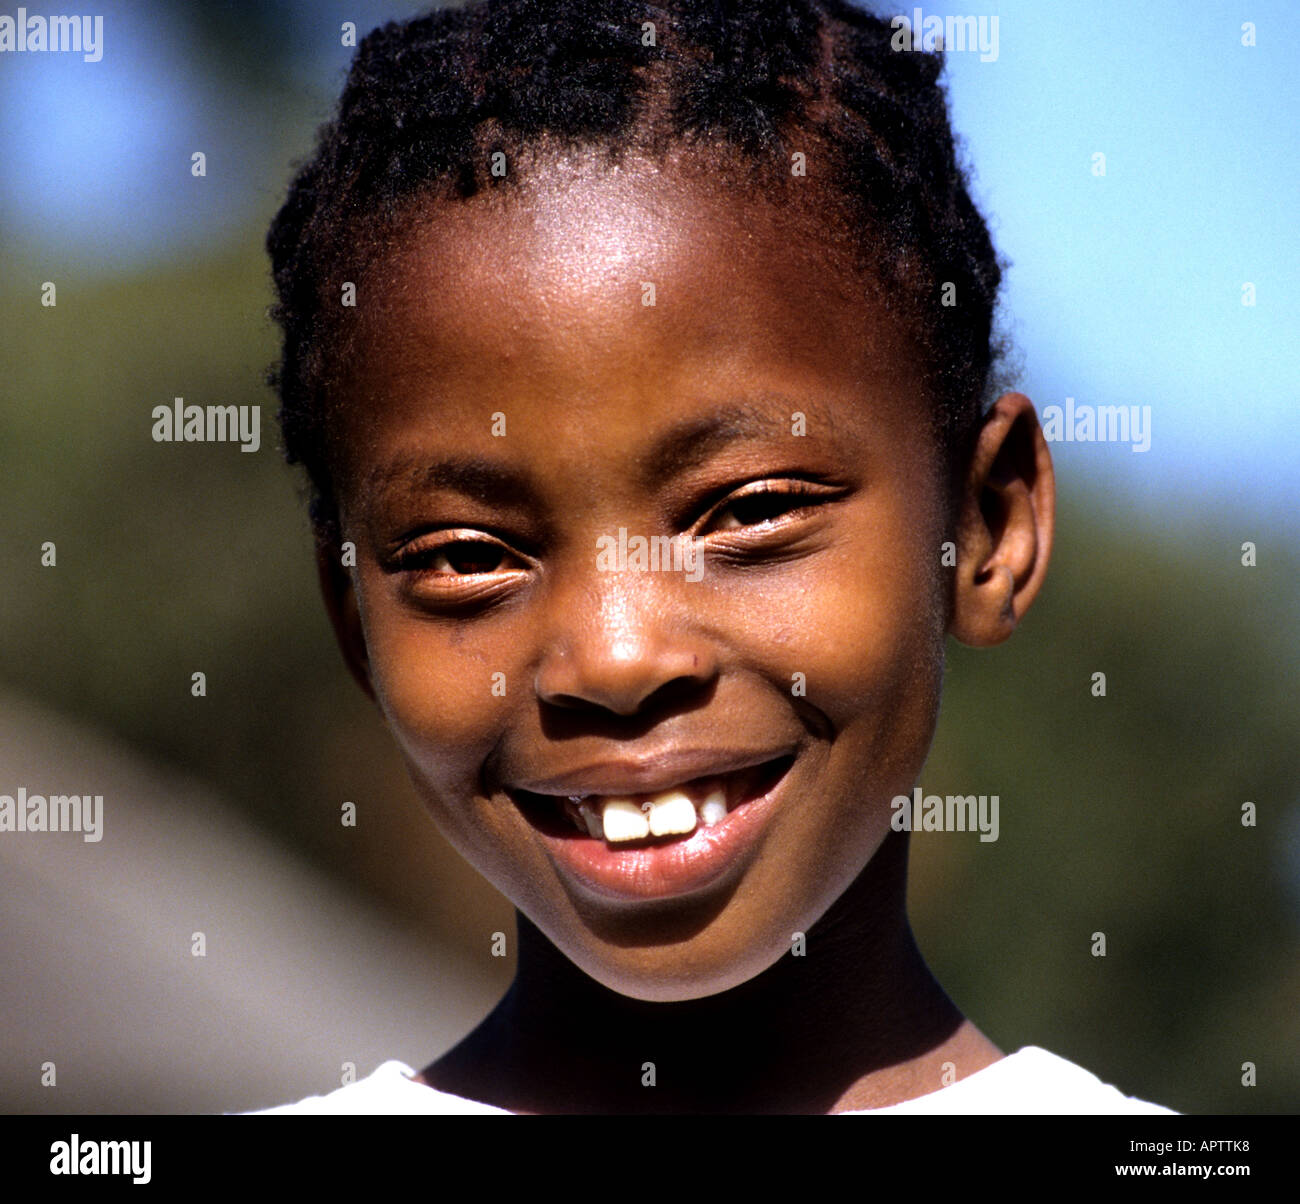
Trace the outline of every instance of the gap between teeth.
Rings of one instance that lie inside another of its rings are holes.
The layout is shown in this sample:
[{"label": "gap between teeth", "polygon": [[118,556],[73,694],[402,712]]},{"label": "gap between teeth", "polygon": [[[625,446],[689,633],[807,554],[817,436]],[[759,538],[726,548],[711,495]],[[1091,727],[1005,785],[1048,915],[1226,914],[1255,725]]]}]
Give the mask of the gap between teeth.
[{"label": "gap between teeth", "polygon": [[639,803],[632,798],[616,797],[597,799],[571,797],[566,802],[565,810],[572,822],[591,837],[613,843],[692,832],[698,824],[708,827],[720,822],[728,815],[724,789],[718,787],[711,790],[697,803],[681,789],[668,790]]}]

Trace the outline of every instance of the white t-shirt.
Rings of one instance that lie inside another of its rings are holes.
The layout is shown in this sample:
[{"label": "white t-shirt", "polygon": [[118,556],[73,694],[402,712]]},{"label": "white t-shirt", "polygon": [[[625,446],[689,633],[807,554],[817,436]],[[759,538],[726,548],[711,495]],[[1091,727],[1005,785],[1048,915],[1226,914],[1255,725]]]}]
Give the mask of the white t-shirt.
[{"label": "white t-shirt", "polygon": [[[1080,1067],[1039,1047],[1028,1046],[941,1090],[886,1107],[839,1113],[835,1115],[894,1114],[1173,1114],[1173,1110],[1129,1096]],[[505,1109],[449,1094],[414,1081],[415,1071],[404,1063],[392,1059],[379,1066],[370,1076],[324,1095],[251,1113],[255,1115],[462,1114],[511,1114]]]}]

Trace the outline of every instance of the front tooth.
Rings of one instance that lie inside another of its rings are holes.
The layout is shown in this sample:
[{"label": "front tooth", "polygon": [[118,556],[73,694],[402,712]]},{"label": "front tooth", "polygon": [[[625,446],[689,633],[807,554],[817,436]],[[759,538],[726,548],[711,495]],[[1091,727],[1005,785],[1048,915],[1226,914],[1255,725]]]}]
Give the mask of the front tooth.
[{"label": "front tooth", "polygon": [[643,810],[647,813],[650,833],[655,836],[683,834],[693,831],[697,822],[696,808],[690,797],[680,791],[670,790],[642,803]]},{"label": "front tooth", "polygon": [[650,822],[647,816],[636,802],[627,798],[611,798],[604,801],[601,817],[604,839],[608,842],[616,842],[642,839],[650,834]]},{"label": "front tooth", "polygon": [[717,789],[708,794],[700,807],[700,821],[705,826],[713,826],[726,818],[727,811],[725,791]]}]

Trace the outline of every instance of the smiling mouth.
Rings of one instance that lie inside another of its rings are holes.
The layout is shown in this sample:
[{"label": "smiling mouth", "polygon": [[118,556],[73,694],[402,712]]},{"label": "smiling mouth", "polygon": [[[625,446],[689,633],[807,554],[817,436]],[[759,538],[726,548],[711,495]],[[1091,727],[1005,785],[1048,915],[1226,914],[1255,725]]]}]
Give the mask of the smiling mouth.
[{"label": "smiling mouth", "polygon": [[656,792],[619,795],[587,794],[551,795],[513,789],[507,791],[535,825],[551,836],[602,840],[611,845],[642,847],[682,838],[699,829],[720,825],[734,811],[771,790],[793,763],[794,755],[786,755],[730,773],[701,776]]}]

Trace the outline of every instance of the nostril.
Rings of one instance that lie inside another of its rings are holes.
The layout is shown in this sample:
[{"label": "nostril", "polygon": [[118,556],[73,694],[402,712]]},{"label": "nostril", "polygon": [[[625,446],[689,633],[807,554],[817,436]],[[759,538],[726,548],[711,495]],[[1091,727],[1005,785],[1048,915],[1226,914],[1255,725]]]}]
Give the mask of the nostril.
[{"label": "nostril", "polygon": [[645,699],[641,710],[658,710],[677,709],[706,700],[706,696],[712,693],[713,683],[712,679],[706,681],[692,676],[682,676],[666,682]]},{"label": "nostril", "polygon": [[684,683],[677,680],[667,683],[627,709],[570,694],[556,694],[542,698],[539,716],[542,732],[550,739],[560,740],[592,735],[615,740],[633,739],[678,716],[697,711],[709,705],[716,692],[717,679],[695,682],[688,678]]},{"label": "nostril", "polygon": [[596,711],[628,718],[652,711],[689,705],[694,698],[707,693],[716,677],[713,658],[698,650],[643,655],[635,658],[602,659],[589,647],[579,656],[555,656],[539,667],[534,686],[539,699],[562,711]]}]

